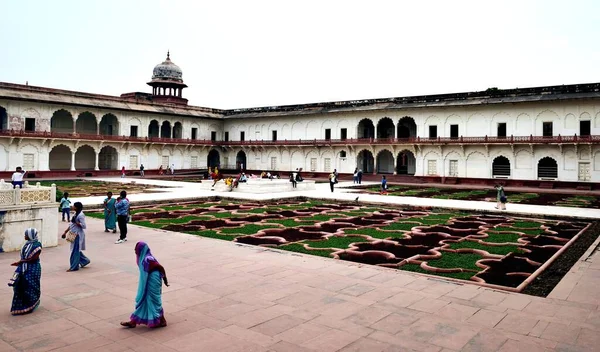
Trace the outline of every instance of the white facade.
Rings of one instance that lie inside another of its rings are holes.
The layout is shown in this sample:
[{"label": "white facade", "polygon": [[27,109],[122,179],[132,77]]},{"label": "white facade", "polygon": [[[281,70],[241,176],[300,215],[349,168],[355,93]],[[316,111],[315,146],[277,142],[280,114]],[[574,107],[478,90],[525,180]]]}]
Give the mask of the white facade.
[{"label": "white facade", "polygon": [[[346,107],[312,112],[310,106],[294,111],[282,111],[272,108],[225,111],[152,103],[120,101],[118,97],[109,97],[0,83],[0,119],[4,110],[4,134],[0,135],[0,171],[10,171],[21,165],[28,171],[68,170],[137,169],[142,164],[149,170],[174,165],[176,170],[204,168],[219,165],[223,168],[288,171],[301,167],[307,171],[352,173],[356,167],[369,172],[469,178],[491,178],[496,176],[513,179],[533,180],[544,178],[566,181],[583,181],[600,182],[600,144],[596,136],[600,136],[600,97],[571,98],[566,93],[555,99],[518,101],[519,95],[511,101],[478,102],[458,100],[451,103],[408,104],[395,106],[374,103],[366,108]],[[539,164],[544,157],[556,161],[556,175],[540,173]],[[470,137],[497,137],[503,131],[507,142],[471,142]],[[556,140],[559,135],[563,137],[590,135],[586,141],[560,142]],[[537,142],[512,142],[511,137],[537,137]],[[415,143],[414,139],[392,139],[405,137],[425,139],[430,142]],[[503,161],[494,172],[492,166],[499,156]],[[358,141],[354,139],[375,137],[378,142]],[[306,141],[322,140],[311,145],[299,145]],[[545,133],[549,142],[538,142]],[[30,92],[25,99],[20,91]],[[155,137],[148,141],[142,137]]]}]

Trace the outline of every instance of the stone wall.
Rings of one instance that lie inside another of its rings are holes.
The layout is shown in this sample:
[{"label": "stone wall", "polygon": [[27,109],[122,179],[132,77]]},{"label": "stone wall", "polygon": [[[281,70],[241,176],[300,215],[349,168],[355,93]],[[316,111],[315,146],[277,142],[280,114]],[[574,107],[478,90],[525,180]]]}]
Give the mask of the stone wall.
[{"label": "stone wall", "polygon": [[19,251],[25,242],[24,236],[24,232],[28,227],[33,227],[38,230],[41,243],[43,247],[48,247],[57,246],[58,242],[58,213],[56,204],[47,204],[43,205],[35,205],[13,206],[0,211],[0,252]]}]

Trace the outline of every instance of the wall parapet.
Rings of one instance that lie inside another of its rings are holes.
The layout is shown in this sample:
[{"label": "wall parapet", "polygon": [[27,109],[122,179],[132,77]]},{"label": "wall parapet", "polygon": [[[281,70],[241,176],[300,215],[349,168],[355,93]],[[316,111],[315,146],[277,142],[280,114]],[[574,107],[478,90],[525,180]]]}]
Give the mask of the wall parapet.
[{"label": "wall parapet", "polygon": [[56,185],[52,183],[51,187],[43,186],[42,187],[38,181],[33,187],[26,180],[23,188],[13,188],[12,183],[7,183],[3,180],[0,180],[0,207],[25,205],[42,204],[51,204],[56,203]]}]

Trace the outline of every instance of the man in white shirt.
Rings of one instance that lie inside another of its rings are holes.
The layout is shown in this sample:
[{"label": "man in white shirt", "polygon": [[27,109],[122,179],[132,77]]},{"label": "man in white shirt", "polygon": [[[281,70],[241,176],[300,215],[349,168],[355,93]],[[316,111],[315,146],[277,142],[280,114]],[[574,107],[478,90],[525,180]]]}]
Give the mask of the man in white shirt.
[{"label": "man in white shirt", "polygon": [[12,178],[13,189],[14,187],[15,189],[18,185],[21,189],[23,185],[23,178],[26,171],[24,171],[21,167],[17,167],[15,173],[13,173]]}]

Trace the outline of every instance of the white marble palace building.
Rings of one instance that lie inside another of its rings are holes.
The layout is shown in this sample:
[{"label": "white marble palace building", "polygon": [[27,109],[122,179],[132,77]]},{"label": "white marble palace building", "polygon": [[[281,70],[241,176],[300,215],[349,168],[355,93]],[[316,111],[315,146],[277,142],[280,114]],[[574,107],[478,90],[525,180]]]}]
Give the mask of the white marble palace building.
[{"label": "white marble palace building", "polygon": [[54,174],[103,174],[104,170],[138,170],[142,162],[147,170],[174,165],[176,170],[201,169],[216,165],[226,169],[271,170],[287,171],[301,167],[307,171],[352,173],[356,167],[367,173],[398,174],[452,178],[578,181],[600,183],[600,83],[463,93],[225,110],[189,106],[183,96],[182,70],[167,57],[166,61],[156,66],[150,82],[152,93],[127,93],[117,97],[0,82],[0,171],[13,171],[18,165],[39,176]]}]

